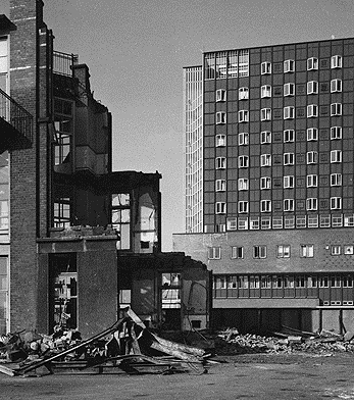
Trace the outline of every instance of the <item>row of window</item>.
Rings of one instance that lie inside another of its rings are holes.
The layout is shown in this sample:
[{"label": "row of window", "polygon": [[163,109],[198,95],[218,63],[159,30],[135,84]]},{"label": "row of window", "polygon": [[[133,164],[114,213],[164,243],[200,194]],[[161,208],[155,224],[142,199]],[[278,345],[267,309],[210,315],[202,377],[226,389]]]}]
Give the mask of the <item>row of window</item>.
[{"label": "row of window", "polygon": [[[330,163],[342,163],[342,150],[330,150]],[[318,151],[310,151],[306,153],[306,164],[318,164]],[[260,157],[260,167],[268,167],[272,165],[272,158],[271,154],[262,154]],[[283,165],[295,165],[295,153],[283,153]],[[246,155],[238,156],[238,168],[250,168],[249,162],[250,156]],[[215,158],[215,169],[226,169],[227,163],[227,158],[222,156]],[[281,163],[277,157],[277,164]]]},{"label": "row of window", "polygon": [[[295,60],[291,59],[283,61],[283,73],[291,73],[295,72]],[[338,68],[342,68],[343,61],[342,56],[338,55],[331,56],[331,68],[334,69]],[[314,70],[318,70],[319,65],[318,58],[314,57],[307,58],[307,70],[309,71]],[[266,61],[261,63],[261,75],[272,74],[272,62]]]},{"label": "row of window", "polygon": [[[341,79],[334,79],[330,81],[330,92],[333,93],[342,92],[343,85]],[[283,86],[283,91],[284,97],[295,96],[295,83],[285,83]],[[307,94],[318,94],[319,83],[316,80],[307,82]],[[261,86],[260,98],[272,98],[272,86],[268,85]],[[249,87],[242,87],[238,89],[238,100],[249,100]],[[227,97],[227,93],[225,89],[217,89],[216,92],[216,102],[225,102]]]},{"label": "row of window", "polygon": [[[329,197],[330,207],[331,210],[342,210],[342,197]],[[317,211],[319,207],[318,206],[318,198],[307,198],[305,201],[307,211]],[[283,211],[287,212],[291,212],[295,211],[295,199],[283,199]],[[272,200],[260,200],[260,212],[272,212]],[[215,202],[215,214],[227,214],[227,202]],[[238,201],[238,213],[249,213],[249,201]],[[279,203],[277,201],[277,206]]]},{"label": "row of window", "polygon": [[[316,104],[311,104],[306,106],[306,118],[317,118],[319,115],[319,106]],[[342,116],[343,110],[342,103],[330,103],[330,116]],[[291,119],[295,119],[295,115],[296,115],[294,106],[287,106],[283,108],[283,119],[287,120]],[[227,115],[225,111],[218,111],[215,115],[215,121],[216,125],[222,125],[226,124],[227,120]],[[272,108],[262,108],[260,111],[260,121],[270,121],[272,118]],[[250,113],[249,110],[238,110],[238,122],[241,123],[249,122],[249,117]]]},{"label": "row of window", "polygon": [[[327,246],[326,249],[330,250],[330,254],[335,256],[343,254],[346,255],[354,255],[354,245],[349,244],[347,245],[335,245]],[[275,251],[275,258],[291,258],[291,245],[277,245]],[[252,247],[252,257],[256,259],[260,259],[267,258],[267,246],[263,245],[258,245]],[[244,259],[245,252],[243,246],[230,246],[230,253],[227,255],[232,259]],[[299,255],[302,258],[314,258],[314,245],[305,244],[300,246]],[[208,260],[222,260],[222,251],[221,247],[208,247]]]}]

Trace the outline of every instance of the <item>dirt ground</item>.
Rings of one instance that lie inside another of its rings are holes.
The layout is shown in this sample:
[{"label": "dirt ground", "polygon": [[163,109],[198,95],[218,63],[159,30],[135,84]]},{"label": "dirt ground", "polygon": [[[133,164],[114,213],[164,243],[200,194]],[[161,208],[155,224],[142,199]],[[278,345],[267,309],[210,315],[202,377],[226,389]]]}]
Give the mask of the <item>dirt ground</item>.
[{"label": "dirt ground", "polygon": [[75,399],[96,400],[122,400],[143,398],[158,400],[210,399],[219,400],[254,399],[260,400],[331,399],[354,399],[354,355],[345,353],[340,355],[274,355],[266,354],[242,355],[220,358],[223,362],[211,365],[207,374],[198,375],[189,374],[158,375],[154,374],[131,376],[123,372],[98,375],[86,373],[59,373],[38,377],[11,377],[0,373],[0,399],[13,400],[31,399],[42,400],[54,399],[59,400]]}]

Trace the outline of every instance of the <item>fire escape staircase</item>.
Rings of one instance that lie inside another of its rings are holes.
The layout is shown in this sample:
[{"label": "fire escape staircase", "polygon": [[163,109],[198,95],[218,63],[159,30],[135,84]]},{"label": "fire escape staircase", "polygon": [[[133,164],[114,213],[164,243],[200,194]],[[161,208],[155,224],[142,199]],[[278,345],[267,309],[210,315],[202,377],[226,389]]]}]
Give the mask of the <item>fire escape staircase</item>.
[{"label": "fire escape staircase", "polygon": [[0,154],[7,150],[11,151],[29,148],[32,146],[33,138],[33,116],[0,88]]}]

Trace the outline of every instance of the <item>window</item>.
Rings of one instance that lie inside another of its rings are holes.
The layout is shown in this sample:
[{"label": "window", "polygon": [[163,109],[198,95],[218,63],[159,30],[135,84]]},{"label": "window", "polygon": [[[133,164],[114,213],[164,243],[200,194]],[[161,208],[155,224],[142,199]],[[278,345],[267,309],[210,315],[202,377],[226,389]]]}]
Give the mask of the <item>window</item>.
[{"label": "window", "polygon": [[294,206],[295,202],[294,199],[284,199],[284,211],[290,212],[288,211],[294,211]]},{"label": "window", "polygon": [[319,116],[318,115],[318,106],[313,104],[307,106],[307,118],[311,118]]},{"label": "window", "polygon": [[218,214],[226,214],[226,203],[224,202],[216,202],[215,207],[215,213]]},{"label": "window", "polygon": [[341,246],[339,245],[332,245],[331,248],[331,255],[340,255],[341,253]]},{"label": "window", "polygon": [[254,218],[250,218],[250,229],[253,230],[259,230],[259,218],[257,217],[252,217]]},{"label": "window", "polygon": [[[66,119],[58,120],[54,121],[54,125],[56,133],[55,154],[55,166],[70,162],[70,156],[72,144],[72,130],[73,132],[72,115],[64,117]],[[57,104],[56,102],[56,106],[63,113],[71,113],[71,102],[67,102],[63,100],[59,102],[59,98]],[[60,118],[59,116],[55,118]]]},{"label": "window", "polygon": [[337,92],[342,92],[342,80],[340,79],[335,79],[331,80],[331,91],[332,93]]},{"label": "window", "polygon": [[300,276],[295,276],[295,287],[298,288],[305,288],[305,276],[303,275],[298,275]]},{"label": "window", "polygon": [[249,164],[249,157],[245,155],[243,155],[238,157],[238,164],[239,168],[247,168]]},{"label": "window", "polygon": [[266,258],[266,246],[254,246],[253,249],[253,258],[261,259],[262,258]]},{"label": "window", "polygon": [[208,250],[208,259],[221,259],[221,248],[219,247],[209,247]]},{"label": "window", "polygon": [[222,111],[220,111],[216,113],[216,124],[218,125],[227,123],[226,122],[226,112]]},{"label": "window", "polygon": [[131,197],[129,193],[118,193],[112,195],[112,223],[113,227],[118,233],[120,238],[117,244],[119,250],[126,250],[130,249],[131,223]]},{"label": "window", "polygon": [[54,202],[54,227],[61,227],[66,228],[70,226],[71,218],[71,201],[69,197],[63,197],[59,198],[56,198]]},{"label": "window", "polygon": [[237,230],[237,218],[235,217],[231,217],[227,218],[227,230],[228,230],[232,231]]},{"label": "window", "polygon": [[318,70],[318,59],[314,57],[312,57],[307,59],[307,69],[308,71],[313,70]]},{"label": "window", "polygon": [[239,178],[238,181],[238,190],[241,191],[248,190],[249,186],[249,183],[248,178]]},{"label": "window", "polygon": [[282,288],[283,285],[282,278],[281,276],[276,276],[276,275],[272,277],[272,286],[274,289],[278,289]]},{"label": "window", "polygon": [[307,258],[312,258],[314,255],[314,246],[312,245],[300,245],[301,252],[300,253],[300,257]]},{"label": "window", "polygon": [[317,187],[318,185],[318,176],[315,174],[309,174],[311,175],[307,175],[307,187]]},{"label": "window", "polygon": [[280,258],[289,258],[290,256],[290,245],[280,245],[278,246],[277,247],[277,257]]},{"label": "window", "polygon": [[342,184],[342,174],[340,173],[332,173],[330,176],[330,185],[333,186],[341,186]]},{"label": "window", "polygon": [[284,153],[283,157],[284,161],[284,165],[294,165],[295,156],[294,153]]},{"label": "window", "polygon": [[270,166],[271,166],[271,155],[269,154],[262,154],[261,157],[261,167]]},{"label": "window", "polygon": [[248,213],[248,202],[246,201],[239,201],[238,204],[238,212],[241,213]]},{"label": "window", "polygon": [[266,289],[270,289],[271,287],[271,277],[268,275],[264,276],[261,276],[261,288]]},{"label": "window", "polygon": [[261,98],[267,98],[271,97],[271,86],[269,85],[265,85],[261,87]]},{"label": "window", "polygon": [[243,247],[233,246],[231,248],[231,258],[234,259],[243,259],[244,257],[244,251]]},{"label": "window", "polygon": [[216,102],[225,102],[226,100],[226,90],[222,89],[218,89],[217,91],[216,89]]},{"label": "window", "polygon": [[218,169],[226,169],[226,157],[217,157],[215,160],[215,168]]},{"label": "window", "polygon": [[284,119],[294,119],[295,115],[295,107],[291,106],[287,106],[283,108],[284,115]]},{"label": "window", "polygon": [[318,162],[318,153],[315,151],[309,151],[311,152],[307,152],[307,164],[314,164]]},{"label": "window", "polygon": [[290,96],[294,96],[295,94],[295,84],[293,83],[287,83],[285,84],[284,85],[284,95],[285,97]]},{"label": "window", "polygon": [[332,103],[331,106],[331,116],[337,116],[342,115],[342,104],[340,103]]},{"label": "window", "polygon": [[271,143],[271,132],[269,131],[262,131],[261,134],[261,144],[264,144]]},{"label": "window", "polygon": [[269,108],[264,108],[262,109],[261,110],[261,121],[270,120],[271,120],[271,109]]},{"label": "window", "polygon": [[261,200],[261,212],[271,212],[271,201],[269,200]]},{"label": "window", "polygon": [[248,145],[249,143],[249,134],[247,133],[241,132],[243,133],[239,133],[238,138],[238,144],[241,145]]},{"label": "window", "polygon": [[307,141],[317,141],[318,139],[318,129],[316,128],[308,128],[307,131]]},{"label": "window", "polygon": [[270,189],[271,187],[271,178],[269,177],[261,177],[260,180],[260,189],[263,190]]},{"label": "window", "polygon": [[332,210],[337,209],[341,209],[342,207],[342,198],[340,197],[331,197],[330,200],[330,207]]},{"label": "window", "polygon": [[318,286],[321,288],[327,288],[329,287],[329,283],[328,278],[327,276],[323,276],[319,278],[319,282]]},{"label": "window", "polygon": [[226,135],[222,134],[217,134],[219,135],[216,135],[215,139],[216,141],[215,146],[218,147],[225,147],[226,145]]},{"label": "window", "polygon": [[310,81],[308,82],[307,83],[307,93],[308,95],[313,94],[317,94],[318,92],[318,82],[316,81]]},{"label": "window", "polygon": [[242,87],[240,88],[239,89],[239,100],[247,100],[249,97],[249,89],[246,87]]},{"label": "window", "polygon": [[244,122],[248,122],[249,120],[249,111],[247,110],[241,110],[239,111],[238,112],[238,122],[240,123]]},{"label": "window", "polygon": [[334,126],[330,128],[330,139],[333,140],[341,139],[342,137],[342,127],[340,126]]},{"label": "window", "polygon": [[262,62],[261,65],[261,75],[270,74],[271,74],[271,63],[269,62]]},{"label": "window", "polygon": [[347,276],[343,276],[342,281],[343,279],[343,287],[352,288],[353,286],[353,280],[351,275],[345,275]]},{"label": "window", "polygon": [[288,73],[295,72],[295,61],[290,59],[289,60],[285,60],[284,63],[284,73]]},{"label": "window", "polygon": [[292,129],[286,129],[288,130],[284,130],[284,140],[285,144],[287,142],[294,142],[295,136],[295,131]]},{"label": "window", "polygon": [[285,189],[290,188],[294,188],[294,176],[292,175],[287,175],[289,176],[284,176],[283,181],[283,186]]},{"label": "window", "polygon": [[215,183],[215,191],[218,192],[222,192],[226,191],[226,180],[224,179],[217,179]]},{"label": "window", "polygon": [[342,68],[342,56],[338,55],[335,55],[331,57],[331,67],[332,69],[337,68]]},{"label": "window", "polygon": [[315,276],[309,276],[307,280],[307,287],[310,288],[317,288],[317,277]]},{"label": "window", "polygon": [[330,153],[330,162],[333,163],[341,163],[342,161],[342,151],[340,150],[332,150]]},{"label": "window", "polygon": [[250,289],[258,289],[260,288],[260,284],[259,277],[257,276],[250,276]]},{"label": "window", "polygon": [[310,198],[306,199],[306,209],[309,211],[317,210],[318,206],[318,199],[316,198]]}]

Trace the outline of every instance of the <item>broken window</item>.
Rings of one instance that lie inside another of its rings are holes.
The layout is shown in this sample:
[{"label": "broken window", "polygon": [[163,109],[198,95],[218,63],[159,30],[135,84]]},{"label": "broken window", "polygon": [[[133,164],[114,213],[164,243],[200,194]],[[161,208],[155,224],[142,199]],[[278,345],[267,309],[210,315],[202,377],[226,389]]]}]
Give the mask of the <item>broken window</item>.
[{"label": "broken window", "polygon": [[71,201],[69,197],[63,197],[55,199],[54,204],[54,227],[61,227],[66,228],[70,226],[71,216]]},{"label": "broken window", "polygon": [[130,201],[130,194],[125,194],[122,193],[118,194],[112,194],[112,227],[116,230],[119,237],[118,239],[117,248],[119,250],[126,250],[130,249],[131,218]]},{"label": "broken window", "polygon": [[152,251],[154,246],[158,242],[157,235],[157,216],[155,204],[148,193],[145,193],[140,199],[140,226],[137,227],[140,232],[140,248]]},{"label": "broken window", "polygon": [[162,273],[162,309],[177,308],[181,308],[181,273],[172,273],[168,272],[166,273]]},{"label": "broken window", "polygon": [[0,335],[7,333],[7,325],[8,309],[7,305],[8,291],[8,275],[7,268],[8,258],[3,256],[0,259]]},{"label": "broken window", "polygon": [[61,99],[56,98],[54,103],[55,117],[54,124],[56,140],[55,147],[55,167],[63,164],[67,164],[71,162],[70,157],[73,131],[72,112],[72,102],[67,100]]}]

